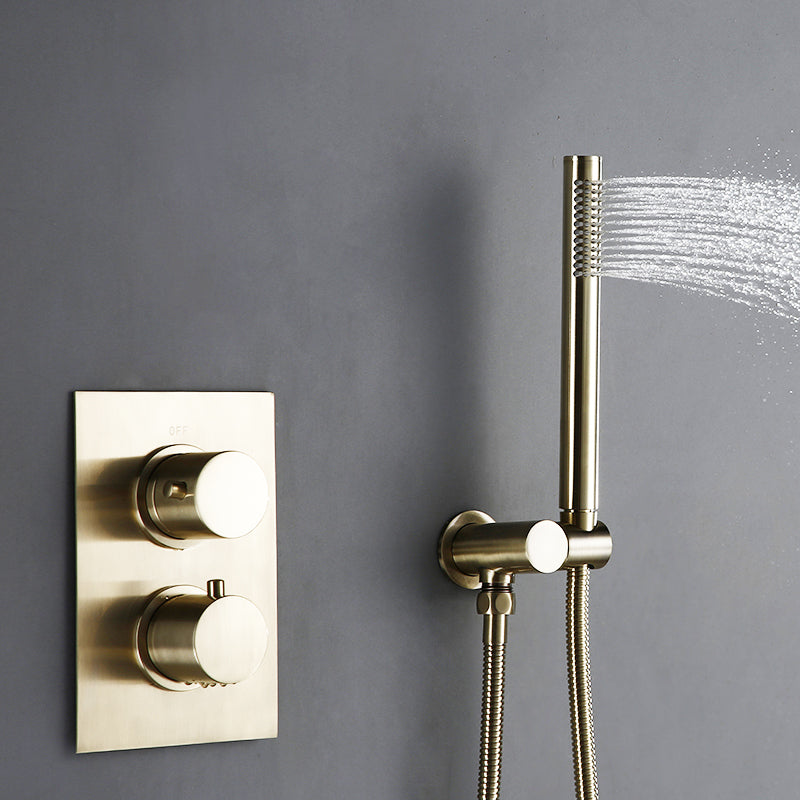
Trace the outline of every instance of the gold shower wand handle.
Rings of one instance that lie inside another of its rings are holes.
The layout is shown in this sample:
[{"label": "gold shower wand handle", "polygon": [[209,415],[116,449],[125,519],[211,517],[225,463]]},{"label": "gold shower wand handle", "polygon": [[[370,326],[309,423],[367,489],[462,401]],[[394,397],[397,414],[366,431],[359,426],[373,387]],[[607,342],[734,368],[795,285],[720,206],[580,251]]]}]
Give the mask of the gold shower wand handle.
[{"label": "gold shower wand handle", "polygon": [[587,532],[592,531],[597,523],[598,463],[598,376],[600,297],[600,262],[602,158],[598,156],[565,156],[564,161],[563,194],[563,252],[561,408],[560,443],[560,496],[561,520]]}]

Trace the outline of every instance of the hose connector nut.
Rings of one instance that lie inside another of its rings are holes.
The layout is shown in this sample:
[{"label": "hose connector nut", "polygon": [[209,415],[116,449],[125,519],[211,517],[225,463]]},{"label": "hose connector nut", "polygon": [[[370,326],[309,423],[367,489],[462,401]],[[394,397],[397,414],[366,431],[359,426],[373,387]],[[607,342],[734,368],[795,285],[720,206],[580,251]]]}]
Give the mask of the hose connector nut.
[{"label": "hose connector nut", "polygon": [[479,615],[505,615],[514,614],[515,610],[515,597],[513,592],[507,590],[503,591],[489,590],[480,590],[477,596],[476,605],[476,610]]}]

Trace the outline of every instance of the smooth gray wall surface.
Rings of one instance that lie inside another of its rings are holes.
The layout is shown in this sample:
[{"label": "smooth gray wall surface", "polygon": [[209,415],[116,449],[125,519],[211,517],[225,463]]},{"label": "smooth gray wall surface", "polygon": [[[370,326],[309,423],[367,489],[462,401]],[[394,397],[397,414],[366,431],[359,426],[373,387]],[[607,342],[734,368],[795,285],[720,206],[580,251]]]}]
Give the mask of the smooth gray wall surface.
[{"label": "smooth gray wall surface", "polygon": [[[572,152],[602,153],[607,175],[698,174],[760,163],[760,146],[798,154],[799,9],[794,3],[516,0],[94,2],[5,1],[0,9],[3,389],[0,404],[4,460],[0,497],[4,512],[0,796],[11,799],[151,800],[461,799],[475,793],[481,648],[473,597],[439,574],[434,547],[442,525],[460,510],[477,507],[506,520],[557,514],[561,157]],[[792,327],[721,301],[610,279],[604,287],[601,417],[601,516],[615,535],[615,557],[592,581],[593,678],[601,796],[610,799],[796,796],[798,616],[798,341]],[[74,756],[72,394],[75,389],[262,389],[276,392],[280,601],[280,735],[274,740]],[[562,624],[563,575],[520,577],[509,651],[503,795],[508,798],[572,797]]]}]

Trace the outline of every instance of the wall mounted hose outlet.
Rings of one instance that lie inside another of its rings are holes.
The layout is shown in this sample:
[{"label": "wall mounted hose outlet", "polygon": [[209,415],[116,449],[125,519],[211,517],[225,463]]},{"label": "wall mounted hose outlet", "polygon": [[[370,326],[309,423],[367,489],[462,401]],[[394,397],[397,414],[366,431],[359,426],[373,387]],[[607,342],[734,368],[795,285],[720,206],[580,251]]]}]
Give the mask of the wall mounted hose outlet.
[{"label": "wall mounted hose outlet", "polygon": [[611,556],[612,546],[611,537],[604,523],[597,523],[592,532],[586,532],[569,523],[547,520],[520,522],[499,523],[483,512],[473,510],[463,512],[452,519],[441,535],[438,550],[439,562],[442,569],[452,581],[463,588],[476,589],[483,584],[491,584],[506,575],[512,576],[518,573],[551,573],[557,570],[586,565],[592,568],[599,568],[605,565]]},{"label": "wall mounted hose outlet", "polygon": [[77,601],[77,751],[82,752],[273,737],[277,735],[277,622],[274,435],[274,397],[266,392],[79,392],[75,393]]}]

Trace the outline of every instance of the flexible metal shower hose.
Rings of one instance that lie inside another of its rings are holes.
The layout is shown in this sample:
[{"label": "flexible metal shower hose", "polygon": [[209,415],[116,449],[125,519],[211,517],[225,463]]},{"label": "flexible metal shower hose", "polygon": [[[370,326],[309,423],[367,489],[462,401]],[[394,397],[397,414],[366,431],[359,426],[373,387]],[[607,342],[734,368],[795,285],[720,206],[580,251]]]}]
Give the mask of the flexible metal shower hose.
[{"label": "flexible metal shower hose", "polygon": [[588,599],[589,568],[584,566],[567,569],[567,585],[566,604],[568,681],[575,787],[576,800],[594,800],[598,799],[589,653]]},{"label": "flexible metal shower hose", "polygon": [[[598,800],[589,653],[588,600],[589,567],[582,566],[567,569],[566,607],[568,683],[576,800]],[[505,670],[505,644],[484,643],[484,648],[478,800],[498,800],[501,774]]]},{"label": "flexible metal shower hose", "polygon": [[478,800],[497,800],[499,793],[502,752],[502,735],[505,669],[505,644],[495,644],[485,643],[484,647],[480,758],[478,789]]}]

